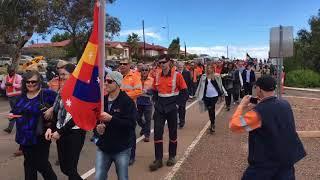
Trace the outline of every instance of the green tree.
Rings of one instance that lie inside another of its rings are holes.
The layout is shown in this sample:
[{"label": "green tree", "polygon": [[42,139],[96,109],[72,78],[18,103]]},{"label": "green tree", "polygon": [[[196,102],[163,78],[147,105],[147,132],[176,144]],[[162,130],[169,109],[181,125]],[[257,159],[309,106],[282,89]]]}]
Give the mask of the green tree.
[{"label": "green tree", "polygon": [[[82,1],[76,0],[53,0],[52,7],[52,11],[54,22],[53,27],[57,29],[61,30],[70,34],[70,37],[72,49],[76,56],[79,61],[87,41],[92,30],[93,16],[93,9],[95,1],[93,0]],[[120,20],[107,14],[106,17],[106,24],[107,38],[111,39],[119,33],[121,25]],[[107,4],[108,3],[112,4],[115,0],[107,0]]]},{"label": "green tree", "polygon": [[66,40],[71,39],[71,36],[69,32],[65,32],[61,34],[57,33],[54,34],[51,39],[51,42],[58,42]]},{"label": "green tree", "polygon": [[0,12],[0,53],[7,54],[12,57],[13,61],[13,65],[17,66],[19,62],[21,54],[21,50],[24,46],[27,43],[34,33],[39,33],[41,34],[47,32],[52,23],[50,6],[52,2],[51,1],[29,0],[11,0],[9,1],[1,1],[0,6],[1,11]]},{"label": "green tree", "polygon": [[171,44],[169,45],[168,52],[169,56],[173,58],[179,58],[180,48],[180,40],[178,36],[177,38],[172,40]]},{"label": "green tree", "polygon": [[128,35],[127,39],[127,43],[129,47],[130,57],[133,58],[137,59],[140,56],[139,51],[139,44],[140,38],[137,33],[133,33],[129,35]]}]

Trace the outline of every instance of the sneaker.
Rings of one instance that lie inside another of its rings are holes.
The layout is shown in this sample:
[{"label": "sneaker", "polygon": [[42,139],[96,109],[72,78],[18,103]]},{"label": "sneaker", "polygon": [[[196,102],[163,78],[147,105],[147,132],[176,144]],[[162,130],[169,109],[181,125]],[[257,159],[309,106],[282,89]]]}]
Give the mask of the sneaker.
[{"label": "sneaker", "polygon": [[130,159],[129,162],[129,166],[133,165],[135,161],[135,159]]},{"label": "sneaker", "polygon": [[146,137],[142,140],[145,142],[150,142],[150,138],[148,137]]},{"label": "sneaker", "polygon": [[150,172],[151,171],[155,171],[162,167],[163,165],[163,164],[162,160],[156,160],[154,161],[153,162],[153,163],[149,165]]},{"label": "sneaker", "polygon": [[9,128],[5,128],[7,129],[2,130],[8,133],[9,134],[10,134],[12,130],[9,129]]},{"label": "sneaker", "polygon": [[214,133],[215,131],[215,125],[211,125],[210,130],[209,128],[210,132],[210,133]]},{"label": "sneaker", "polygon": [[169,158],[166,164],[167,166],[171,166],[175,165],[176,161],[174,157],[169,157]]}]

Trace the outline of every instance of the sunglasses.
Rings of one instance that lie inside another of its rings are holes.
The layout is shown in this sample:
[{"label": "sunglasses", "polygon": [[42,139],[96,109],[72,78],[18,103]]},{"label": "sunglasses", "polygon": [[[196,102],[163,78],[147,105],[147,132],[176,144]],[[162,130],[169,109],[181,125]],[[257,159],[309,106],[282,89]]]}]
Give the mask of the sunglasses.
[{"label": "sunglasses", "polygon": [[116,81],[110,79],[106,79],[106,82],[109,84],[111,84]]},{"label": "sunglasses", "polygon": [[169,61],[160,61],[159,64],[164,64],[168,62]]},{"label": "sunglasses", "polygon": [[26,84],[34,84],[38,83],[38,81],[32,80],[30,81],[26,81]]},{"label": "sunglasses", "polygon": [[119,63],[120,67],[122,65],[126,66],[124,65],[128,65],[128,63]]},{"label": "sunglasses", "polygon": [[146,69],[142,69],[141,71],[148,72],[150,70]]}]

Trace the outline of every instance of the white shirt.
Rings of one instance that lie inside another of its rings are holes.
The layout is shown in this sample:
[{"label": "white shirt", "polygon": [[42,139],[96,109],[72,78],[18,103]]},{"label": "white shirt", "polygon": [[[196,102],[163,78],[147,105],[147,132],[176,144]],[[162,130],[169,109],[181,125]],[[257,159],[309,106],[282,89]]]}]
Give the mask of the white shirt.
[{"label": "white shirt", "polygon": [[250,76],[251,70],[247,70],[246,73],[246,82],[249,83],[250,83]]},{"label": "white shirt", "polygon": [[218,93],[216,89],[211,82],[211,79],[207,79],[208,82],[206,92],[206,97],[210,97],[208,98],[213,97],[217,97],[218,95]]}]

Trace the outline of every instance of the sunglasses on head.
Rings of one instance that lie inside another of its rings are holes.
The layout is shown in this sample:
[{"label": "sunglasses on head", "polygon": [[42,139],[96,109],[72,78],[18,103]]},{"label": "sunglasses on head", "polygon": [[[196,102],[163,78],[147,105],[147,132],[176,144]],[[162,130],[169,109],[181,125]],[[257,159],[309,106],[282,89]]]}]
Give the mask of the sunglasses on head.
[{"label": "sunglasses on head", "polygon": [[35,84],[39,82],[35,80],[29,80],[31,81],[26,81],[26,84]]},{"label": "sunglasses on head", "polygon": [[128,63],[119,63],[119,65],[128,65]]},{"label": "sunglasses on head", "polygon": [[169,61],[160,61],[159,64],[164,64],[168,62]]},{"label": "sunglasses on head", "polygon": [[109,84],[112,84],[114,81],[115,80],[107,79],[106,78],[106,82]]}]

